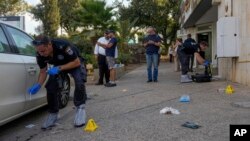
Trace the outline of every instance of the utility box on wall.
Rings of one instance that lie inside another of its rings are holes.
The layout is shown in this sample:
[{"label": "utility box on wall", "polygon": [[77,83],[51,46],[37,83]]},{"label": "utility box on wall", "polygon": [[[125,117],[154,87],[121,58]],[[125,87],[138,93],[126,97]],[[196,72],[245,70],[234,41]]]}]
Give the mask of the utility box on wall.
[{"label": "utility box on wall", "polygon": [[239,32],[239,19],[235,17],[221,17],[217,22],[217,57],[239,57],[239,43],[240,39]]}]

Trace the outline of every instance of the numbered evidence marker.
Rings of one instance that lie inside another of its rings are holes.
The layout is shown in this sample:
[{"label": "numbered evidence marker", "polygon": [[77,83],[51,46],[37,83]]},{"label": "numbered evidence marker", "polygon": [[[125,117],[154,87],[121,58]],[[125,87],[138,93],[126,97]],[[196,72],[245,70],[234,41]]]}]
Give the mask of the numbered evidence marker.
[{"label": "numbered evidence marker", "polygon": [[249,141],[250,139],[250,125],[230,125],[230,141]]}]

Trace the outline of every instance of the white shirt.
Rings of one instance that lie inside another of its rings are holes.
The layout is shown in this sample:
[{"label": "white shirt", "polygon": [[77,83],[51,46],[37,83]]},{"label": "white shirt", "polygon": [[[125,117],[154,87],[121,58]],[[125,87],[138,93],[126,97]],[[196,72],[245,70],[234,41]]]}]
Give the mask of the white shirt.
[{"label": "white shirt", "polygon": [[173,47],[169,47],[168,53],[171,54],[173,54],[174,50]]},{"label": "white shirt", "polygon": [[[105,50],[103,47],[97,45],[97,44],[95,45],[94,54],[96,55],[101,54],[102,55],[106,55]],[[97,42],[104,44],[108,44],[109,43],[109,39],[104,38],[106,37],[102,37],[100,38],[99,38]]]}]

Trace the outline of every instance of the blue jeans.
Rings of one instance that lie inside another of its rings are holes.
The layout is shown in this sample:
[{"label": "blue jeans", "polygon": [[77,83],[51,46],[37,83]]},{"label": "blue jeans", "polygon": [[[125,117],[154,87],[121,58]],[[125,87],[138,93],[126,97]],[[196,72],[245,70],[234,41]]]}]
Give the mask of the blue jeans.
[{"label": "blue jeans", "polygon": [[[153,55],[146,54],[147,67],[148,79],[148,80],[158,80],[158,54],[151,54]],[[153,79],[152,78],[152,63],[154,68],[153,69]]]}]

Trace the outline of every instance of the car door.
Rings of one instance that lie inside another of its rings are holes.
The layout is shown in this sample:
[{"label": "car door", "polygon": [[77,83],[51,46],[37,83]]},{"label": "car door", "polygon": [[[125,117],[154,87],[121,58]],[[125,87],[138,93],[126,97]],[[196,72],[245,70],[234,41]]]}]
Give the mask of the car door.
[{"label": "car door", "polygon": [[[33,45],[31,43],[33,39],[25,33],[20,30],[17,29],[9,26],[7,26],[8,31],[10,34],[17,48],[20,55],[20,56],[24,62],[25,66],[25,72],[26,73],[22,74],[26,76],[26,83],[25,81],[26,87],[26,91],[30,87],[37,82],[38,77],[40,69],[39,68],[36,61],[35,53],[35,49]],[[26,101],[25,110],[32,110],[36,108],[45,104],[46,104],[46,93],[44,88],[42,88],[38,93],[34,95],[29,95],[27,92],[25,95]]]},{"label": "car door", "polygon": [[25,68],[24,63],[20,56],[12,53],[11,50],[10,45],[6,37],[6,32],[4,32],[3,28],[0,22],[0,125],[1,125],[7,122],[12,119],[16,118],[24,110],[25,102],[25,94],[26,88],[25,90],[26,85],[25,83],[26,79],[26,75],[22,75],[25,73]]}]

